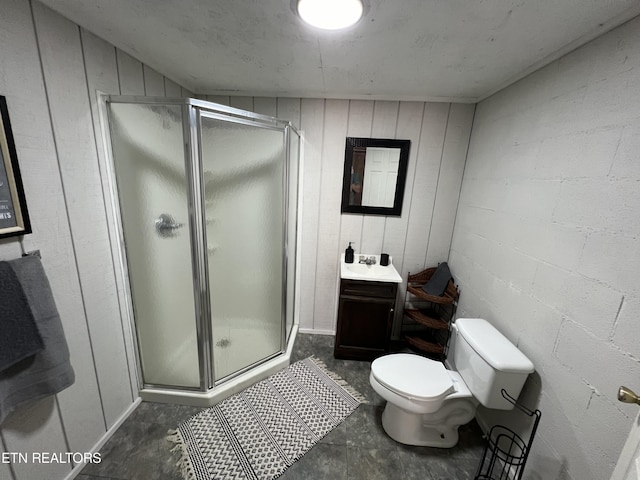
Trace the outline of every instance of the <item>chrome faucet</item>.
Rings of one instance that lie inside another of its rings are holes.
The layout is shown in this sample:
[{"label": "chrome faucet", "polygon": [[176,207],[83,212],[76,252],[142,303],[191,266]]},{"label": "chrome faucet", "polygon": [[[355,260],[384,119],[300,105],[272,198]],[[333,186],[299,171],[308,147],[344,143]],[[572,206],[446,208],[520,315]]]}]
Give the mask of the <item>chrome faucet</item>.
[{"label": "chrome faucet", "polygon": [[376,264],[376,257],[374,256],[367,257],[361,256],[359,258],[359,263],[361,264],[372,265]]}]

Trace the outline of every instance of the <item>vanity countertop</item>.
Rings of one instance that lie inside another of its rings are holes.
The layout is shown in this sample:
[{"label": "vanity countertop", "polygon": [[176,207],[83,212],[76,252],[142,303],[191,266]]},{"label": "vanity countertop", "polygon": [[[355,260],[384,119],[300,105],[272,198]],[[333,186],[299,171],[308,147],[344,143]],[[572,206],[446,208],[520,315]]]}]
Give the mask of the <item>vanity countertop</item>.
[{"label": "vanity countertop", "polygon": [[[380,255],[368,255],[358,254],[354,255],[354,263],[345,263],[344,258],[344,254],[341,254],[341,260],[340,273],[341,279],[360,280],[378,282],[402,283],[402,278],[393,265],[391,255],[389,258],[389,266],[380,266]],[[359,258],[362,256],[366,258],[372,257],[376,257],[376,263],[372,265],[368,265],[363,263],[359,263]]]}]

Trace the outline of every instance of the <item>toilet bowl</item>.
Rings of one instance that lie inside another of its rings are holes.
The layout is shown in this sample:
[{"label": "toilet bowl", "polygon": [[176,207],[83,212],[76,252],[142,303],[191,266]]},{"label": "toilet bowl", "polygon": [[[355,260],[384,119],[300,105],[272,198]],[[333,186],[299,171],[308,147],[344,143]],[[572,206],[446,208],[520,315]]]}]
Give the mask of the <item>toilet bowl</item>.
[{"label": "toilet bowl", "polygon": [[469,422],[474,416],[478,403],[458,373],[446,369],[442,363],[412,354],[393,354],[378,358],[373,362],[370,377],[370,383],[375,391],[388,402],[382,416],[383,428],[390,437],[403,444],[446,448],[454,446],[458,441],[458,427]]},{"label": "toilet bowl", "polygon": [[502,397],[501,390],[506,390],[512,397],[517,398],[528,375],[534,371],[533,364],[512,343],[484,319],[459,319],[452,325],[454,341],[448,355],[453,355],[456,370],[449,370],[440,362],[414,354],[403,353],[387,355],[375,359],[371,366],[370,383],[376,392],[387,401],[382,417],[383,428],[390,437],[399,442],[410,445],[450,448],[458,443],[458,428],[474,418],[477,406],[481,404],[488,408],[507,410],[513,408],[512,404]]}]

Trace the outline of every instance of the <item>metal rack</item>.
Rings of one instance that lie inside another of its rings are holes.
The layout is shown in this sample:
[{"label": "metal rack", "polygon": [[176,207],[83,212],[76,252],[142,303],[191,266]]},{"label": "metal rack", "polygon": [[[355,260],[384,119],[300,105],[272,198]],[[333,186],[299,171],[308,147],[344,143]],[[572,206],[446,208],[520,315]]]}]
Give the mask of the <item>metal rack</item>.
[{"label": "metal rack", "polygon": [[501,393],[504,398],[525,414],[533,418],[533,427],[528,442],[526,442],[512,430],[500,425],[495,425],[490,429],[483,455],[474,480],[521,480],[525,465],[541,416],[540,410],[531,410],[520,404],[502,388]]}]

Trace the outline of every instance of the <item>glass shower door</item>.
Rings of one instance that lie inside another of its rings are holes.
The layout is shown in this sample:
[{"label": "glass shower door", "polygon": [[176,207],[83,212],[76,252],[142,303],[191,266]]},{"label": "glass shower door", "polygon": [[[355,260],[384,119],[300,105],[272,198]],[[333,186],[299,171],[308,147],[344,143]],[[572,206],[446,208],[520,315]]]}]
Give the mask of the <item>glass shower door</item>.
[{"label": "glass shower door", "polygon": [[109,103],[108,108],[114,166],[119,200],[121,221],[126,248],[126,256],[142,376],[144,385],[201,388],[201,381],[194,301],[193,275],[189,219],[189,192],[185,162],[182,105],[172,105],[121,103]]},{"label": "glass shower door", "polygon": [[240,119],[231,119],[212,113],[200,111],[200,146],[203,177],[210,300],[214,380],[218,381],[282,351],[283,345],[283,329],[284,295],[283,276],[284,260],[285,146],[284,129],[262,127]]}]

